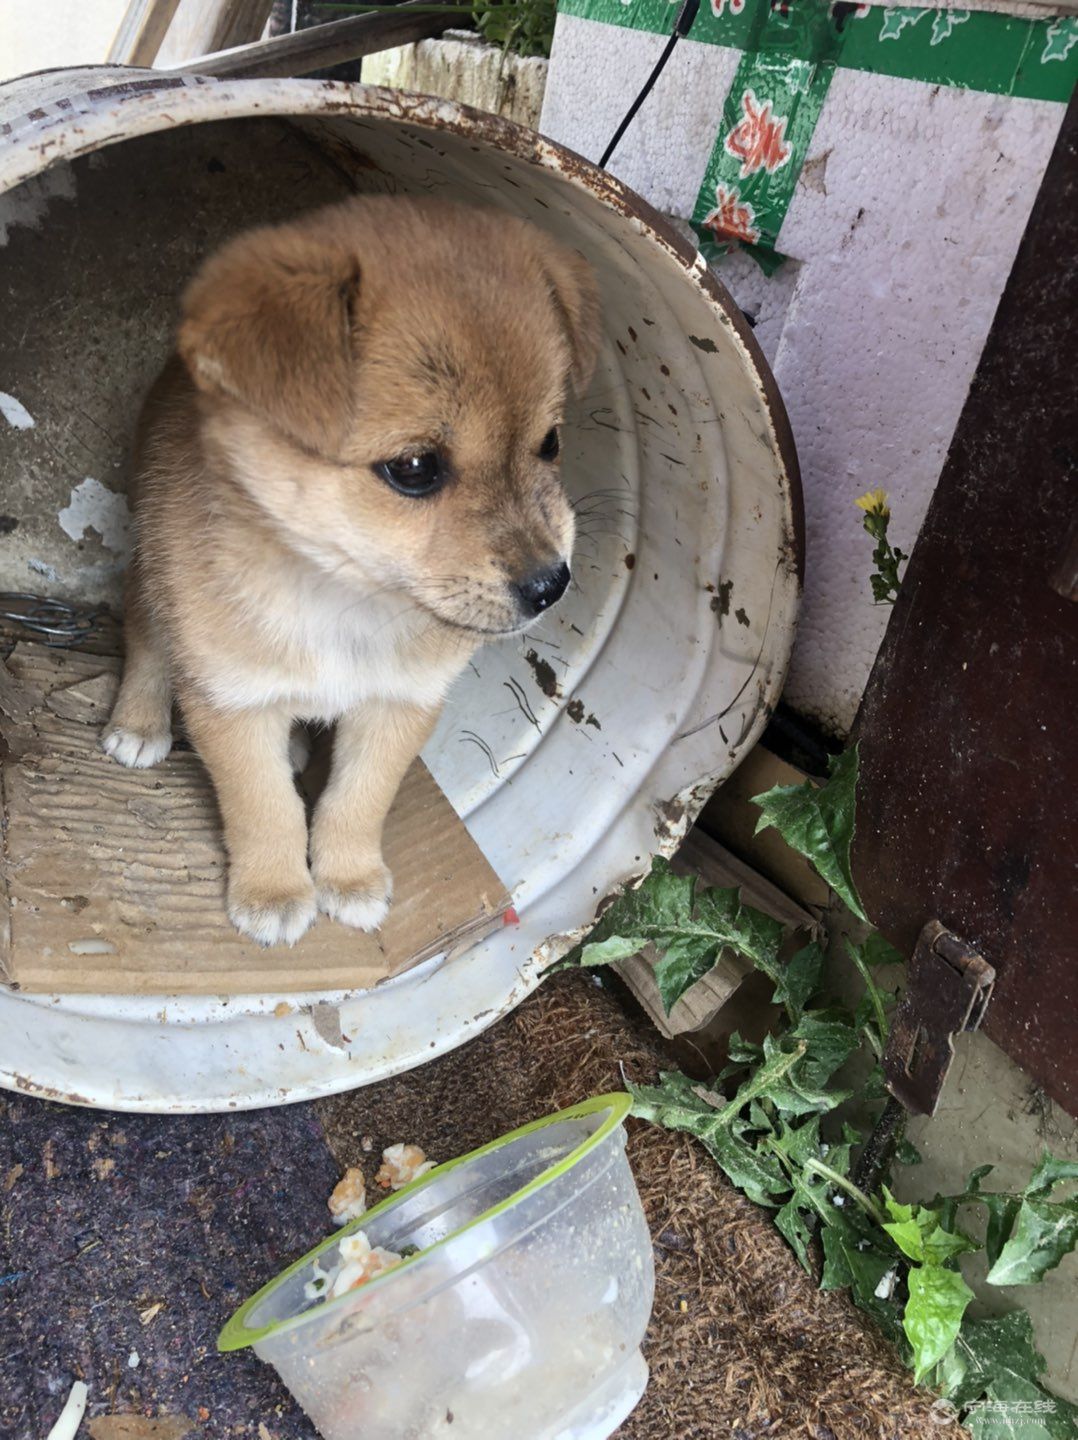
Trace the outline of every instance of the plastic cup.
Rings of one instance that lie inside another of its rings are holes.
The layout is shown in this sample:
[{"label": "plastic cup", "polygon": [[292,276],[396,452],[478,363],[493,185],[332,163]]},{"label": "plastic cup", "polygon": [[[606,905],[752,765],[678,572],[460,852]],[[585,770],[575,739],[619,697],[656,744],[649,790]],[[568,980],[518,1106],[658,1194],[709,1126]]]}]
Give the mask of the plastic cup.
[{"label": "plastic cup", "polygon": [[[271,1365],[327,1440],[605,1440],[630,1412],[644,1391],[648,1372],[640,1347],[655,1293],[650,1236],[625,1151],[626,1094],[606,1094],[520,1128],[474,1152],[440,1166],[324,1241],[247,1301],[224,1328],[217,1344],[222,1351],[250,1346]],[[321,1270],[337,1266],[340,1240],[360,1228],[372,1244],[406,1255],[399,1265],[336,1300],[309,1299],[305,1289]]]}]

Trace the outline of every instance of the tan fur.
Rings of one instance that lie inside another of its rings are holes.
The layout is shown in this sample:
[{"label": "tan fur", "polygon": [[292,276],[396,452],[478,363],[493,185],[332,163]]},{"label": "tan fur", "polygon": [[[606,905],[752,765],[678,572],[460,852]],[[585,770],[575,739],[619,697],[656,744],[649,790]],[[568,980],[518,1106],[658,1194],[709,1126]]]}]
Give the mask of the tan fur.
[{"label": "tan fur", "polygon": [[[383,821],[402,777],[435,723],[445,693],[484,636],[524,629],[530,619],[516,584],[570,557],[575,525],[554,461],[540,457],[544,435],[561,421],[567,390],[586,385],[596,355],[598,311],[595,284],[585,262],[524,221],[429,200],[372,197],[334,206],[287,225],[242,234],[207,262],[186,291],[174,355],[146,401],[136,451],[136,556],[129,579],[125,678],[103,744],[122,764],[151,765],[169,751],[173,696],[216,787],[230,859],[229,912],[239,929],[264,943],[294,942],[321,910],[364,929],[382,923],[392,889],[380,852]],[[289,763],[289,736],[296,720],[337,722],[332,775],[309,834]],[[381,462],[430,450],[444,455],[449,479],[438,493],[421,498],[398,494],[373,468]]]}]

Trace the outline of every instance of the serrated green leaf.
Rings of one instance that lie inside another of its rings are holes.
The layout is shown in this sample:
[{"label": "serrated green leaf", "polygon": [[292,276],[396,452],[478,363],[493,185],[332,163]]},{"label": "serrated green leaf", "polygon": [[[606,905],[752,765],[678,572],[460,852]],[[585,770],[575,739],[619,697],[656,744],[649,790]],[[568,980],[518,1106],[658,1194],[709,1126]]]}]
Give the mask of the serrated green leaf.
[{"label": "serrated green leaf", "polygon": [[[750,1128],[760,1131],[769,1131],[773,1129],[772,1121],[758,1100],[752,1100],[749,1105],[747,1114]],[[738,1131],[736,1126],[732,1126],[736,1133],[745,1133]]]},{"label": "serrated green leaf", "polygon": [[657,858],[651,872],[637,888],[625,892],[607,907],[587,941],[571,957],[583,965],[607,964],[628,958],[652,944],[660,955],[653,974],[665,1011],[669,1012],[685,992],[712,968],[720,951],[730,946],[769,972],[776,964],[783,931],[779,921],[742,903],[736,889],[712,888],[698,891],[695,877],[674,875],[665,859]]},{"label": "serrated green leaf", "polygon": [[[852,1143],[844,1142],[831,1144],[822,1155],[829,1168],[849,1179]],[[859,1137],[856,1143],[860,1143]]]},{"label": "serrated green leaf", "polygon": [[791,1051],[784,1050],[774,1041],[774,1037],[767,1036],[764,1042],[764,1058],[755,1073],[749,1076],[740,1086],[728,1108],[737,1111],[755,1098],[771,1099],[776,1092],[781,1092],[790,1073],[803,1060],[807,1046],[805,1041],[795,1042]]},{"label": "serrated green leaf", "polygon": [[937,1197],[933,1204],[939,1211],[942,1225],[953,1230],[957,1210],[964,1204],[983,1205],[988,1215],[984,1248],[990,1266],[996,1262],[1011,1232],[1020,1204],[1020,1197],[1002,1192],[981,1191],[981,1181],[995,1168],[989,1164],[973,1170],[967,1180],[965,1190],[957,1196]]},{"label": "serrated green leaf", "polygon": [[714,967],[720,948],[714,944],[701,943],[696,935],[687,935],[667,940],[664,952],[653,967],[653,977],[665,1012],[669,1014],[678,1000]]},{"label": "serrated green leaf", "polygon": [[886,1211],[893,1221],[901,1223],[913,1222],[913,1205],[898,1202],[886,1185],[882,1190]]},{"label": "serrated green leaf", "polygon": [[877,931],[872,931],[862,943],[855,947],[862,961],[868,966],[874,968],[893,965],[905,965],[905,959],[901,952],[892,945]]},{"label": "serrated green leaf", "polygon": [[825,1290],[853,1287],[853,1272],[848,1260],[842,1236],[834,1229],[821,1234],[821,1241],[824,1252],[824,1264],[820,1280],[820,1289]]},{"label": "serrated green leaf", "polygon": [[1023,1193],[1030,1199],[1047,1198],[1056,1184],[1067,1181],[1078,1179],[1078,1160],[1067,1160],[1055,1158],[1049,1151],[1045,1150]]},{"label": "serrated green leaf", "polygon": [[993,1379],[1009,1371],[1034,1382],[1045,1369],[1045,1362],[1036,1347],[1031,1319],[1026,1311],[1016,1310],[999,1318],[980,1320],[964,1320],[954,1345],[954,1355],[959,1363],[952,1371],[943,1391],[960,1408],[981,1397]]},{"label": "serrated green leaf", "polygon": [[915,1221],[908,1219],[886,1223],[881,1227],[894,1241],[903,1254],[918,1262],[923,1260],[921,1233]]},{"label": "serrated green leaf", "polygon": [[765,1152],[758,1152],[734,1132],[740,1106],[736,1100],[719,1108],[702,1096],[700,1087],[679,1072],[664,1072],[657,1086],[629,1086],[633,1099],[633,1114],[673,1130],[684,1131],[698,1138],[726,1172],[731,1181],[757,1203],[773,1207],[779,1203],[775,1197],[787,1195],[790,1186],[777,1160]]},{"label": "serrated green leaf", "polygon": [[858,1047],[858,1037],[842,1011],[810,1011],[804,1013],[798,1023],[779,1038],[765,1037],[764,1055],[774,1055],[780,1051],[791,1052],[795,1047],[803,1050],[803,1059],[770,1092],[769,1097],[777,1107],[792,1115],[816,1111],[823,1113],[836,1107],[853,1093],[828,1084],[834,1073]]},{"label": "serrated green leaf", "polygon": [[763,1046],[744,1040],[736,1030],[731,1035],[728,1042],[728,1052],[729,1062],[720,1073],[719,1079],[726,1079],[738,1073],[747,1067],[758,1064],[763,1058]]},{"label": "serrated green leaf", "polygon": [[779,1121],[777,1129],[770,1142],[774,1148],[782,1153],[795,1168],[801,1169],[807,1160],[820,1157],[822,1145],[819,1130],[819,1117],[814,1115],[796,1126],[783,1120]]},{"label": "serrated green leaf", "polygon": [[885,1186],[883,1192],[887,1213],[893,1218],[882,1227],[891,1237],[904,1254],[919,1264],[942,1265],[961,1254],[976,1250],[977,1246],[964,1234],[943,1228],[940,1222],[940,1212],[930,1207],[915,1205],[905,1205],[898,1203]]},{"label": "serrated green leaf", "polygon": [[995,1285],[1029,1284],[1038,1281],[1078,1245],[1078,1201],[1053,1202],[1039,1199],[1022,1199],[1010,1235],[986,1277],[988,1283]]},{"label": "serrated green leaf", "polygon": [[709,1152],[724,1171],[731,1182],[757,1204],[772,1208],[778,1204],[777,1197],[784,1195],[789,1189],[788,1181],[778,1164],[764,1152],[757,1150],[727,1130],[715,1130],[701,1138]]},{"label": "serrated green leaf", "polygon": [[857,1232],[837,1224],[821,1229],[820,1237],[824,1253],[824,1265],[820,1283],[820,1289],[849,1288],[854,1302],[874,1319],[880,1328],[901,1348],[905,1349],[905,1339],[898,1307],[884,1292],[892,1288],[898,1276],[894,1254],[888,1255],[857,1237]]},{"label": "serrated green leaf", "polygon": [[974,1295],[958,1272],[938,1265],[911,1267],[907,1277],[909,1293],[903,1318],[903,1328],[913,1351],[915,1379],[918,1383],[937,1365],[955,1341],[966,1309]]},{"label": "serrated green leaf", "polygon": [[613,936],[601,941],[590,941],[582,947],[578,963],[583,966],[600,966],[614,963],[630,958],[644,948],[632,937],[623,937]]},{"label": "serrated green leaf", "polygon": [[837,1009],[805,1011],[797,1025],[788,1030],[785,1038],[806,1045],[806,1058],[802,1074],[807,1084],[823,1086],[860,1046],[860,1038],[850,1019],[848,1012]]},{"label": "serrated green leaf", "polygon": [[1008,1371],[994,1380],[987,1388],[983,1401],[973,1407],[964,1422],[975,1440],[1073,1440],[1078,1434],[1078,1408],[1035,1383]]},{"label": "serrated green leaf", "polygon": [[798,1023],[806,1005],[819,988],[820,978],[825,956],[822,949],[816,942],[811,942],[796,953],[785,966],[778,962],[771,977],[775,987],[773,1001],[784,1006],[792,1025]]},{"label": "serrated green leaf", "polygon": [[775,827],[789,845],[810,860],[823,878],[859,919],[867,920],[855,886],[850,865],[850,849],[854,833],[854,811],[858,766],[858,749],[854,746],[829,761],[829,778],[822,788],[809,780],[800,785],[778,786],[753,798],[762,813],[755,831]]},{"label": "serrated green leaf", "polygon": [[936,1390],[943,1396],[951,1400],[957,1410],[960,1406],[955,1398],[960,1393],[967,1373],[967,1365],[959,1350],[961,1331],[955,1343],[945,1354],[940,1361],[930,1383],[932,1388]]},{"label": "serrated green leaf", "polygon": [[807,1245],[820,1222],[825,1226],[843,1226],[843,1217],[832,1203],[829,1180],[808,1167],[810,1162],[819,1160],[825,1147],[819,1137],[819,1117],[815,1115],[796,1126],[780,1120],[778,1132],[768,1137],[765,1143],[781,1157],[794,1192],[774,1222],[790,1243],[806,1271],[813,1273]]},{"label": "serrated green leaf", "polygon": [[[766,1098],[786,1117],[795,1117],[811,1113],[825,1113],[833,1109],[854,1092],[839,1090],[818,1081],[806,1050],[804,1058],[784,1075],[776,1079],[769,1089]],[[765,1056],[770,1057],[789,1052],[792,1046],[804,1049],[808,1043],[789,1032],[779,1039],[768,1035],[763,1043]]]},{"label": "serrated green leaf", "polygon": [[815,1232],[795,1193],[777,1212],[774,1217],[775,1226],[789,1243],[803,1268],[811,1275],[814,1268],[810,1257],[809,1246]]}]

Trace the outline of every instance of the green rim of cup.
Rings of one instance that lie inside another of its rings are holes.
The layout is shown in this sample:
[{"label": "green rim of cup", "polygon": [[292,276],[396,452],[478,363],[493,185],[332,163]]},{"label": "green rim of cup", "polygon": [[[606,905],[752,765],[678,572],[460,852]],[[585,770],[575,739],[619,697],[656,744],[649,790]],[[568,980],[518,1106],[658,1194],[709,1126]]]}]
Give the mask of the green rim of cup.
[{"label": "green rim of cup", "polygon": [[567,1155],[534,1177],[531,1181],[454,1232],[413,1255],[363,1285],[365,1293],[373,1287],[392,1282],[404,1269],[422,1260],[461,1235],[503,1213],[570,1170],[623,1122],[631,1110],[631,1097],[623,1092],[612,1092],[594,1097],[561,1111],[526,1124],[477,1149],[442,1164],[386,1198],[321,1242],[249,1298],[235,1313],[220,1332],[216,1348],[223,1353],[248,1347],[267,1337],[320,1318],[353,1297],[354,1291],[317,1305],[295,1316],[287,1317],[258,1328],[248,1326],[248,1316],[267,1295],[345,1237],[394,1207],[457,1167],[491,1153],[514,1140],[560,1122],[609,1111],[602,1123]]}]

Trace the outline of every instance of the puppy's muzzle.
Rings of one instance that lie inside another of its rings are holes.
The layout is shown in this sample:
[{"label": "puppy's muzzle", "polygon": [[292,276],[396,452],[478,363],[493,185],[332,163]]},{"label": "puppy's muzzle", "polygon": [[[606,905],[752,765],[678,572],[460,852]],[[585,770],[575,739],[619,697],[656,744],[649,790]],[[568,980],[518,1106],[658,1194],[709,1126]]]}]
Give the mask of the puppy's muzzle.
[{"label": "puppy's muzzle", "polygon": [[562,597],[569,585],[571,577],[568,565],[562,561],[555,565],[542,569],[512,583],[511,588],[517,599],[522,614],[529,618],[535,617],[552,606]]}]

